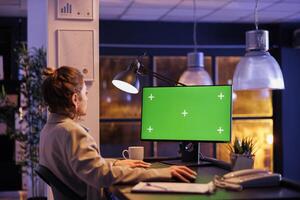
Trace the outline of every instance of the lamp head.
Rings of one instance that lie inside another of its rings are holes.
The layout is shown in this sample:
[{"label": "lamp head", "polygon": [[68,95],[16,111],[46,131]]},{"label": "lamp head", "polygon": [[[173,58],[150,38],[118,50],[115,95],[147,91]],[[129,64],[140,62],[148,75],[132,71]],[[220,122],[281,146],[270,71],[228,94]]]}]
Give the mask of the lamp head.
[{"label": "lamp head", "polygon": [[233,90],[246,90],[269,89],[284,89],[284,85],[283,76],[279,65],[275,59],[268,53],[269,46],[268,31],[264,30],[252,30],[246,32],[246,53],[244,57],[239,62],[234,73],[233,82]]},{"label": "lamp head", "polygon": [[117,87],[119,89],[125,92],[133,94],[137,94],[139,92],[140,86],[140,84],[137,73],[138,74],[140,72],[138,72],[141,65],[139,61],[137,59],[129,65],[126,70],[119,73],[114,77],[112,81],[113,85]]},{"label": "lamp head", "polygon": [[254,13],[255,23],[256,30],[246,31],[246,52],[245,56],[241,59],[236,68],[234,73],[233,82],[233,90],[246,90],[269,89],[284,89],[284,82],[282,73],[279,65],[275,59],[267,52],[269,48],[269,38],[268,31],[258,29],[258,0],[256,2]]},{"label": "lamp head", "polygon": [[180,85],[185,86],[185,84],[179,82],[166,77],[150,70],[145,67],[144,66],[138,59],[135,59],[126,70],[119,73],[114,77],[112,81],[113,85],[117,87],[119,89],[128,93],[135,94],[139,92],[140,87],[140,83],[138,77],[138,75],[145,76],[145,75],[149,75],[173,85]]},{"label": "lamp head", "polygon": [[187,58],[188,64],[187,62],[188,67],[180,77],[178,81],[187,85],[211,85],[213,84],[209,74],[206,71],[204,67],[204,54],[201,52],[191,52],[187,54]]}]

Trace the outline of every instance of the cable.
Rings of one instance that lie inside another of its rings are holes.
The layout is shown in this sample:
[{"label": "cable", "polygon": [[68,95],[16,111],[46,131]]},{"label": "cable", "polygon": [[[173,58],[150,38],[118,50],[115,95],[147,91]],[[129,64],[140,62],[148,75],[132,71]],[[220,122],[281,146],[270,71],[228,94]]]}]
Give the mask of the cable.
[{"label": "cable", "polygon": [[258,30],[258,0],[256,0],[255,11],[254,10],[255,24],[256,30]]},{"label": "cable", "polygon": [[197,28],[196,13],[196,0],[193,0],[193,23],[194,21],[193,28],[193,37],[194,47],[194,51],[197,52],[197,31],[196,33]]}]

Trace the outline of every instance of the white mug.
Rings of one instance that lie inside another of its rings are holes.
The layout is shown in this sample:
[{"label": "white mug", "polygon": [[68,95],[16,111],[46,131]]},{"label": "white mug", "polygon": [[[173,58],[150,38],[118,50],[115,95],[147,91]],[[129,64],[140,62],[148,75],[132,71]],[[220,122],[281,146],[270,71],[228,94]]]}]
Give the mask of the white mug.
[{"label": "white mug", "polygon": [[[127,148],[129,149],[128,150],[126,149],[122,151],[122,155],[124,159],[142,160],[144,159],[144,147],[142,146],[131,146]],[[125,155],[127,152],[128,156]]]}]

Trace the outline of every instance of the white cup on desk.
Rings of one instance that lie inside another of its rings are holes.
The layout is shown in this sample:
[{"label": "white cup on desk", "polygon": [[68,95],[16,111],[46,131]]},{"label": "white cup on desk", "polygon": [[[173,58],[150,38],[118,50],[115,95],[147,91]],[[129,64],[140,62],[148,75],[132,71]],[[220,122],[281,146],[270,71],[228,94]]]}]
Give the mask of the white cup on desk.
[{"label": "white cup on desk", "polygon": [[122,155],[124,159],[142,160],[144,159],[144,147],[142,146],[131,146],[127,148],[129,149],[128,150],[126,149],[122,151]]}]

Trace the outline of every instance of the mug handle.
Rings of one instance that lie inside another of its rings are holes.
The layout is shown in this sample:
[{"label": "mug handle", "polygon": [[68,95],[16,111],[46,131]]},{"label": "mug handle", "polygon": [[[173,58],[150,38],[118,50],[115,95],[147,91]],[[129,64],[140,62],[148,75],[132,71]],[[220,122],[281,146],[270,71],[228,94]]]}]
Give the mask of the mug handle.
[{"label": "mug handle", "polygon": [[[122,151],[122,155],[124,159],[129,159],[129,154],[127,149],[126,149]],[[128,156],[127,158],[125,154],[125,153],[127,152]]]}]

